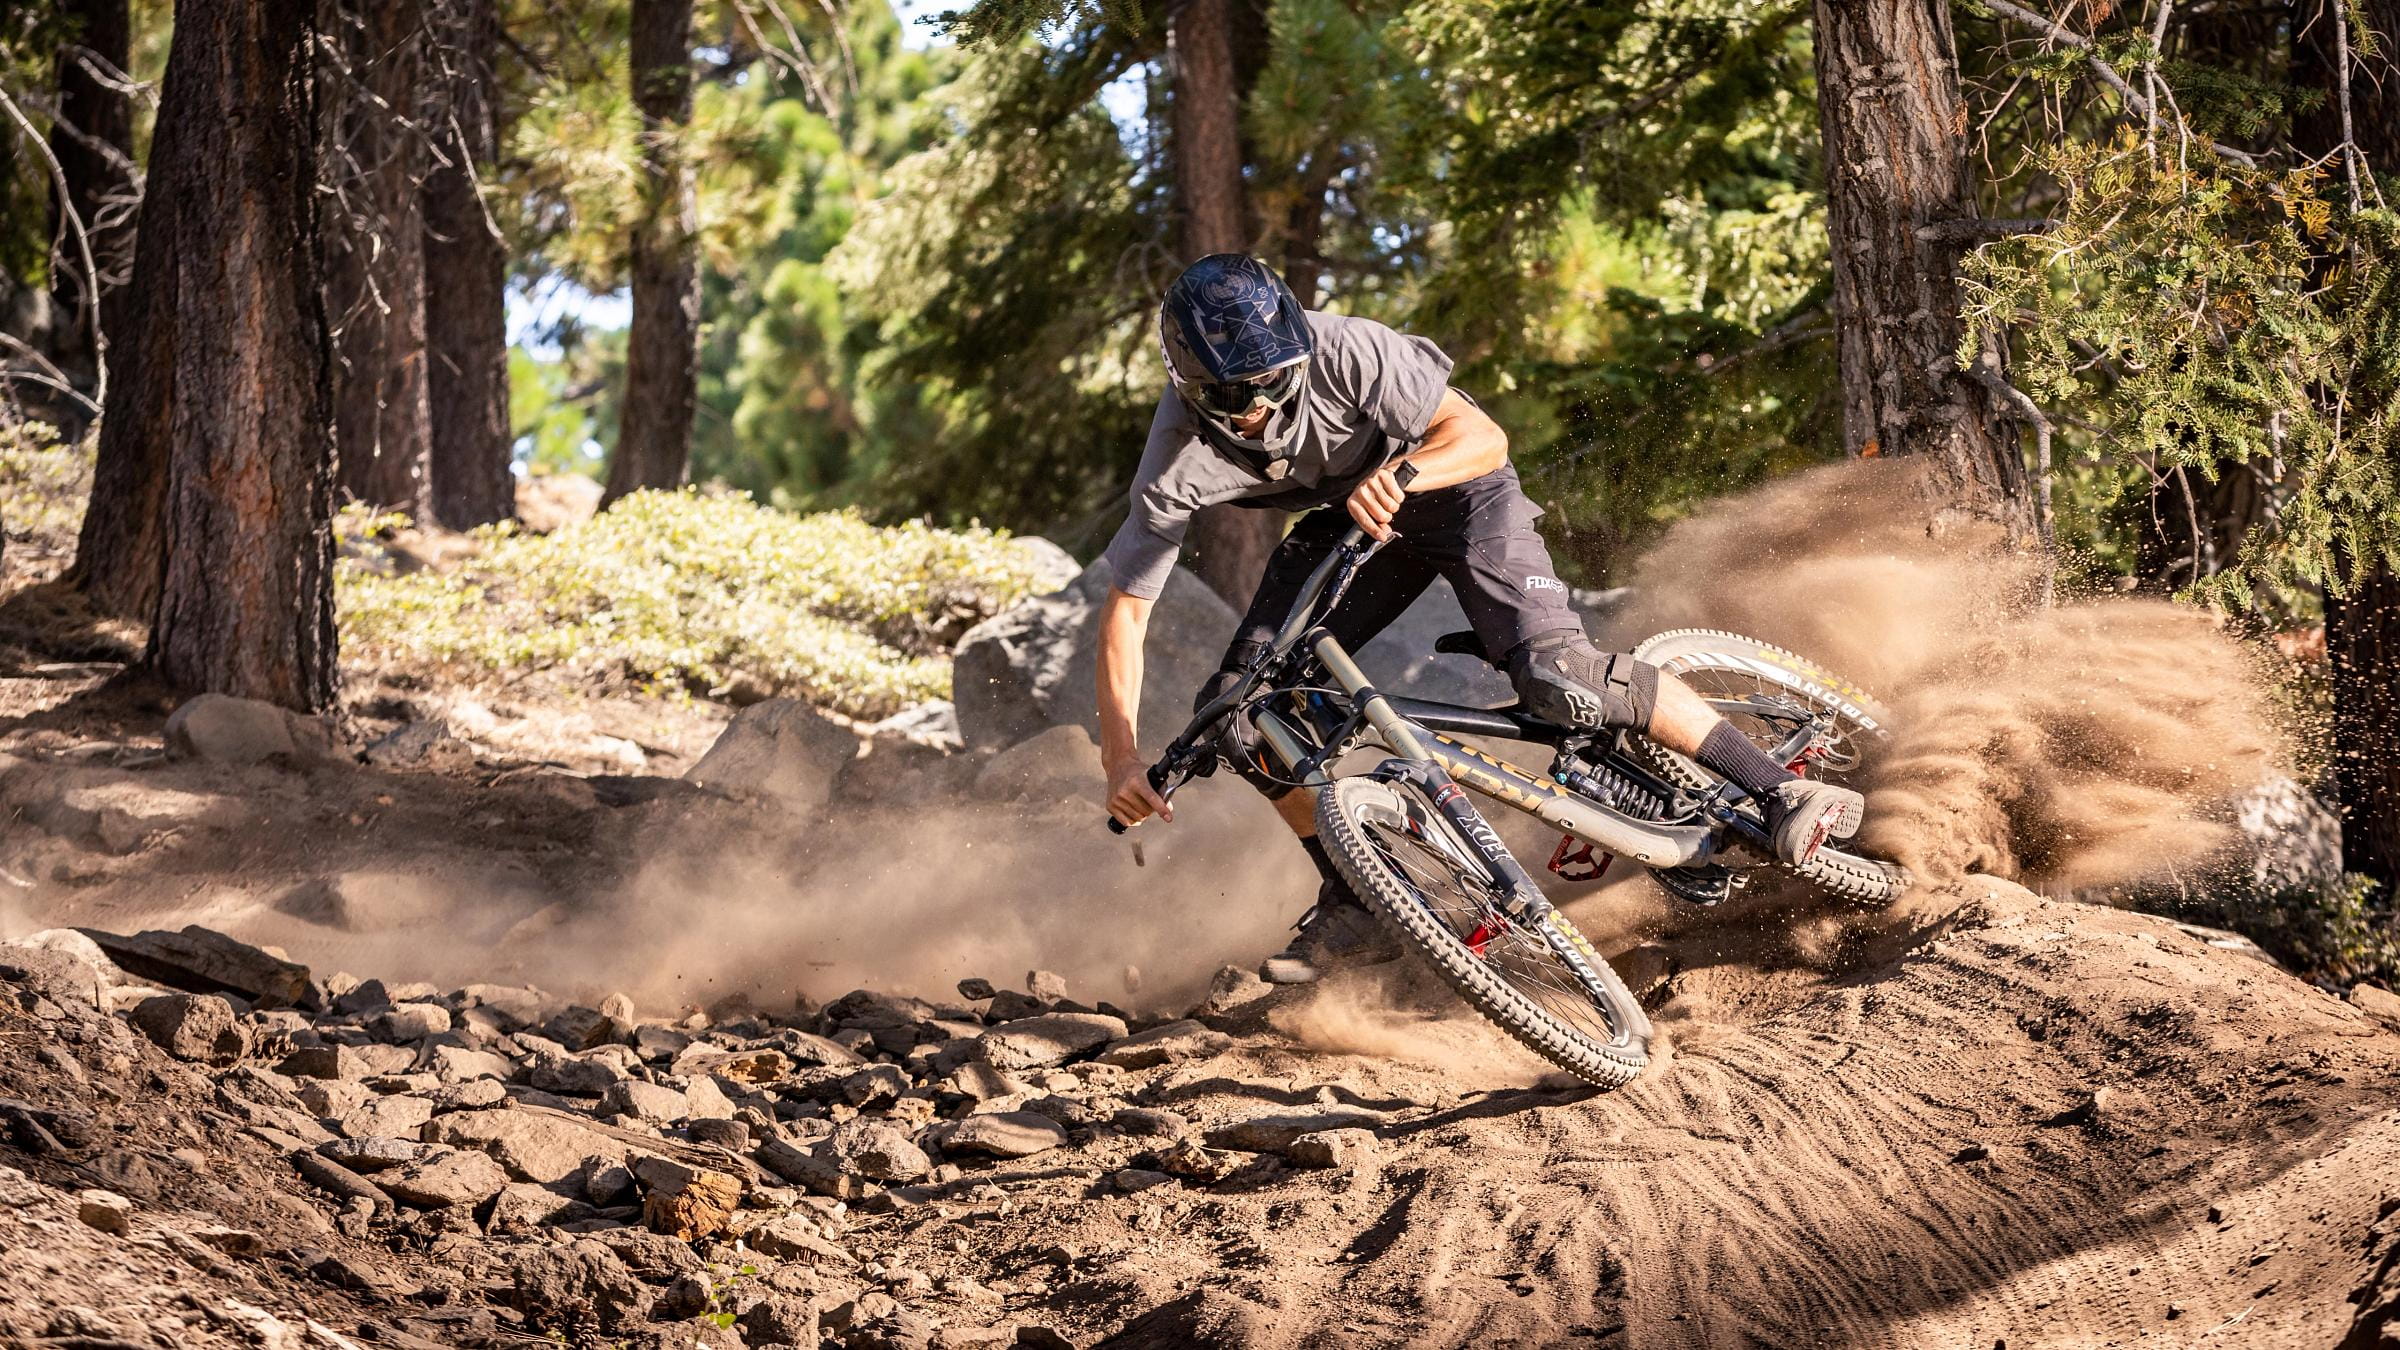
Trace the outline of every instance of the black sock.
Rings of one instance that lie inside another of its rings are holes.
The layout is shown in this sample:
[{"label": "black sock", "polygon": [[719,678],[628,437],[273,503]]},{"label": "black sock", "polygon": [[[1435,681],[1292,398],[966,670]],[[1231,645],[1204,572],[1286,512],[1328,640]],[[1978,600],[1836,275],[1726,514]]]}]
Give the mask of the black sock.
[{"label": "black sock", "polygon": [[1780,785],[1798,776],[1778,763],[1730,723],[1720,721],[1704,739],[1695,758],[1702,767],[1731,781],[1752,796],[1765,796]]},{"label": "black sock", "polygon": [[1299,841],[1335,898],[1351,903],[1359,903],[1347,879],[1339,872],[1319,839],[1312,835]]}]

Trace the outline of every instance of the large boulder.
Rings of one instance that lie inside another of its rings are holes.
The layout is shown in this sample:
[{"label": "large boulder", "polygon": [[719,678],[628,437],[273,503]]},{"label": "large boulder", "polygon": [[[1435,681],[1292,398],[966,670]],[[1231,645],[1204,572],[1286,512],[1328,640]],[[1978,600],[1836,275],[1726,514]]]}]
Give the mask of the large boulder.
[{"label": "large boulder", "polygon": [[170,716],[163,731],[169,752],[181,757],[245,764],[277,759],[298,764],[322,761],[331,756],[331,737],[324,723],[264,702],[206,692],[182,704]]},{"label": "large boulder", "polygon": [[771,699],[748,706],[735,716],[713,746],[684,776],[690,782],[731,792],[770,796],[797,810],[814,810],[828,801],[836,775],[858,754],[859,737],[795,699]]},{"label": "large boulder", "polygon": [[[1094,683],[1098,616],[1111,587],[1108,563],[1098,560],[1062,590],[1025,601],[971,629],[961,641],[953,663],[953,693],[961,736],[970,748],[996,750],[1025,740],[1054,725],[1079,725],[1097,734]],[[1141,726],[1154,738],[1177,730],[1189,717],[1193,696],[1217,666],[1239,618],[1233,609],[1186,570],[1176,570],[1153,610],[1146,647]]]},{"label": "large boulder", "polygon": [[94,929],[81,929],[115,965],[134,977],[188,992],[238,995],[256,1007],[311,1006],[316,1001],[307,968],[199,925],[190,925],[179,931],[149,930],[131,935],[118,935]]}]

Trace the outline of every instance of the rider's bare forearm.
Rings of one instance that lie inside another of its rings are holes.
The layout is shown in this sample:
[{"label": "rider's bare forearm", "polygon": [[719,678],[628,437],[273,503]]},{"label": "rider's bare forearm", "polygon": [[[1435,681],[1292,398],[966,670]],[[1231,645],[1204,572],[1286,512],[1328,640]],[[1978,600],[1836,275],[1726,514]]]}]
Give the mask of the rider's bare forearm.
[{"label": "rider's bare forearm", "polygon": [[1508,458],[1508,439],[1503,429],[1472,402],[1454,390],[1448,390],[1437,409],[1422,444],[1404,460],[1417,467],[1418,474],[1406,491],[1421,493],[1476,479],[1500,467]]},{"label": "rider's bare forearm", "polygon": [[1138,760],[1138,712],[1143,674],[1143,647],[1153,602],[1112,588],[1103,607],[1099,625],[1096,688],[1102,764],[1113,772],[1117,766]]}]

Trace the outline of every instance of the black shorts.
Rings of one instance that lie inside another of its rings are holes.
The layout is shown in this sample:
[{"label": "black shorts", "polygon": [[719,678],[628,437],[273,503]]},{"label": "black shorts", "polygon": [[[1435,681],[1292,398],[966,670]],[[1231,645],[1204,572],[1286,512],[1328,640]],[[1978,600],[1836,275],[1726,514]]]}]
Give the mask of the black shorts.
[{"label": "black shorts", "polygon": [[[1523,493],[1514,474],[1503,469],[1452,487],[1409,496],[1392,522],[1400,536],[1377,552],[1361,570],[1344,601],[1326,626],[1353,653],[1397,619],[1439,577],[1449,579],[1489,661],[1499,665],[1511,650],[1536,636],[1583,628],[1535,524],[1541,512]],[[1235,638],[1235,646],[1271,643],[1312,570],[1354,524],[1343,505],[1308,512],[1275,551]]]}]

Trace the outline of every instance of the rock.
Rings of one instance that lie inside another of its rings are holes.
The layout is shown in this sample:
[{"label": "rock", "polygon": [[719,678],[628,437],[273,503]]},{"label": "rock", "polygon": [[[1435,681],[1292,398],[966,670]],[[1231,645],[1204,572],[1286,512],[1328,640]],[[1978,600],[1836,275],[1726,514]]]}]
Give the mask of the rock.
[{"label": "rock", "polygon": [[294,1085],[293,1094],[306,1110],[321,1119],[335,1119],[358,1108],[373,1094],[363,1083],[347,1080],[306,1078]]},{"label": "rock", "polygon": [[1079,725],[1051,727],[994,754],[977,774],[973,790],[979,798],[1040,803],[1080,801],[1092,794],[1094,785],[1103,781],[1103,770],[1098,749],[1089,732]]},{"label": "rock", "polygon": [[1173,1111],[1159,1108],[1128,1107],[1117,1110],[1111,1118],[1111,1125],[1130,1135],[1180,1138],[1191,1133],[1193,1127],[1188,1119]]},{"label": "rock", "polygon": [[1047,1116],[1028,1111],[973,1114],[941,1128],[940,1144],[946,1153],[977,1153],[1000,1158],[1026,1157],[1062,1146],[1068,1141],[1067,1131]]},{"label": "rock", "polygon": [[985,1011],[990,1022],[997,1024],[1041,1015],[1052,1010],[1050,1003],[1020,991],[1003,989],[996,992]]},{"label": "rock", "polygon": [[477,1205],[495,1196],[508,1185],[508,1177],[498,1163],[484,1153],[467,1150],[446,1151],[405,1165],[377,1181],[399,1203],[430,1210],[453,1205]]},{"label": "rock", "polygon": [[854,1263],[849,1254],[831,1241],[805,1213],[796,1212],[750,1230],[743,1238],[749,1246],[774,1259],[845,1267]]},{"label": "rock", "polygon": [[1136,1168],[1125,1168],[1112,1173],[1110,1178],[1112,1186],[1121,1194],[1134,1194],[1159,1186],[1173,1183],[1176,1179],[1166,1172]]},{"label": "rock", "polygon": [[600,1096],[625,1079],[625,1073],[607,1059],[594,1056],[546,1056],[536,1061],[529,1077],[530,1085],[541,1090],[573,1096]]},{"label": "rock", "polygon": [[482,1008],[501,1019],[511,1031],[538,1024],[543,1020],[545,1000],[540,991],[525,987],[473,984],[462,987],[454,996],[454,1001],[460,1008]]},{"label": "rock", "polygon": [[990,980],[980,977],[967,977],[957,982],[956,988],[961,997],[973,1001],[989,1000],[996,995],[997,989]]},{"label": "rock", "polygon": [[495,1195],[486,1223],[487,1231],[498,1233],[530,1232],[545,1226],[554,1226],[590,1218],[595,1213],[589,1205],[546,1187],[527,1183],[509,1182]]},{"label": "rock", "polygon": [[1380,1114],[1351,1111],[1328,1111],[1309,1114],[1265,1115],[1227,1123],[1206,1131],[1206,1142],[1214,1148],[1282,1154],[1303,1136],[1326,1131],[1350,1129],[1371,1129],[1385,1122]]},{"label": "rock", "polygon": [[752,1305],[741,1313],[737,1321],[751,1347],[779,1346],[804,1347],[813,1350],[821,1344],[818,1315],[810,1300],[783,1295],[772,1295]]},{"label": "rock", "polygon": [[123,974],[91,938],[74,929],[49,929],[0,945],[0,978],[20,984],[56,1001],[103,1009],[109,1007],[109,992]]},{"label": "rock", "polygon": [[[679,1077],[692,1078],[705,1074],[754,1085],[774,1083],[791,1073],[792,1060],[779,1050],[728,1051],[713,1046],[694,1044],[690,1049],[676,1056],[668,1071]],[[823,1038],[809,1037],[812,1053],[827,1056],[815,1062],[828,1065],[858,1063],[858,1057]]]},{"label": "rock", "polygon": [[397,1044],[414,1044],[451,1031],[453,1022],[450,1012],[437,1004],[418,1002],[398,1004],[368,1020],[368,1031],[380,1040]]},{"label": "rock", "polygon": [[603,486],[585,473],[546,471],[537,465],[533,471],[515,480],[514,494],[517,517],[528,533],[547,534],[594,518],[604,494]]},{"label": "rock", "polygon": [[1274,989],[1251,969],[1227,965],[1220,969],[1212,979],[1207,993],[1191,1014],[1195,1018],[1219,1017],[1267,995]]},{"label": "rock", "polygon": [[864,1110],[892,1102],[913,1085],[906,1072],[893,1065],[874,1065],[851,1074],[840,1080],[839,1089],[844,1100]]},{"label": "rock", "polygon": [[452,735],[446,722],[435,720],[408,723],[370,743],[363,752],[367,762],[381,768],[445,773],[471,770],[476,763],[473,747]]},{"label": "rock", "polygon": [[1302,1135],[1293,1140],[1284,1151],[1286,1159],[1298,1167],[1346,1169],[1354,1167],[1372,1158],[1377,1150],[1377,1140],[1370,1130],[1353,1128],[1341,1128]]},{"label": "rock", "polygon": [[232,1007],[220,996],[176,993],[145,999],[129,1013],[129,1021],[154,1043],[176,1059],[220,1065],[231,1064],[248,1052],[250,1040],[247,1030],[236,1022]]},{"label": "rock", "polygon": [[1064,977],[1054,972],[1039,969],[1027,972],[1025,990],[1033,997],[1052,1004],[1068,997],[1068,983]]},{"label": "rock", "polygon": [[330,756],[331,739],[323,723],[265,702],[206,692],[184,703],[171,714],[165,726],[165,741],[172,756],[247,765],[277,758],[296,764],[321,762]]},{"label": "rock", "polygon": [[712,747],[685,775],[686,781],[726,791],[768,796],[797,811],[815,811],[827,802],[835,776],[859,751],[857,735],[830,721],[799,700],[777,698],[755,704],[738,712]]},{"label": "rock", "polygon": [[[440,1044],[429,1051],[427,1066],[441,1082],[463,1086],[481,1080],[494,1082],[494,1087],[514,1076],[517,1067],[509,1059],[496,1053]],[[488,1101],[497,1101],[499,1097],[493,1096]],[[490,1104],[486,1101],[473,1104]]]},{"label": "rock", "polygon": [[616,1024],[603,1011],[575,1004],[559,1012],[542,1027],[542,1034],[570,1052],[582,1052],[609,1043]]},{"label": "rock", "polygon": [[77,930],[93,940],[113,963],[136,978],[186,992],[236,995],[257,1007],[311,1006],[313,1000],[308,969],[206,928],[194,924],[176,932],[152,930],[126,936],[88,929]]},{"label": "rock", "polygon": [[114,1235],[123,1235],[128,1232],[134,1207],[130,1200],[113,1192],[100,1189],[85,1189],[77,1193],[77,1211],[80,1221],[97,1230]]},{"label": "rock", "polygon": [[[962,736],[969,748],[995,751],[1028,739],[1053,726],[1076,724],[1097,732],[1093,691],[1099,609],[1109,592],[1111,572],[1100,560],[1059,591],[1022,602],[971,629],[960,641],[953,663],[953,692]],[[1144,652],[1145,682],[1138,724],[1148,727],[1179,727],[1190,715],[1190,696],[1215,670],[1239,618],[1232,609],[1187,569],[1176,570],[1154,608]]]},{"label": "rock", "polygon": [[704,1076],[690,1080],[682,1090],[686,1105],[686,1118],[693,1121],[714,1120],[731,1120],[735,1115],[737,1108],[732,1100],[713,1078]]},{"label": "rock", "polygon": [[820,1157],[828,1157],[845,1169],[881,1182],[907,1182],[926,1175],[933,1167],[930,1159],[903,1130],[889,1124],[855,1119],[838,1126],[818,1150]]},{"label": "rock", "polygon": [[358,1137],[333,1140],[318,1145],[316,1151],[320,1156],[358,1173],[369,1174],[408,1164],[428,1155],[428,1146],[410,1139],[387,1137]]},{"label": "rock", "polygon": [[862,727],[860,731],[871,743],[898,741],[909,745],[947,753],[963,749],[963,740],[959,733],[956,707],[950,700],[929,700],[911,706],[885,719]]},{"label": "rock", "polygon": [[1165,1024],[1133,1035],[1110,1045],[1098,1057],[1099,1062],[1130,1069],[1148,1068],[1175,1061],[1209,1057],[1226,1051],[1233,1044],[1230,1037],[1190,1019]]},{"label": "rock", "polygon": [[612,1332],[639,1317],[649,1301],[646,1293],[617,1255],[603,1244],[587,1238],[560,1246],[524,1248],[512,1259],[509,1272],[514,1306],[525,1315],[532,1327],[573,1337],[592,1332]]},{"label": "rock", "polygon": [[344,1135],[351,1138],[414,1138],[434,1115],[432,1101],[407,1094],[393,1094],[369,1098],[335,1118],[335,1126]]},{"label": "rock", "polygon": [[1047,595],[1072,584],[1080,575],[1084,566],[1067,550],[1049,539],[1034,535],[1019,535],[1009,542],[1028,559],[1033,569],[1033,579],[1028,595]]},{"label": "rock", "polygon": [[465,1111],[435,1116],[421,1131],[423,1141],[488,1152],[516,1180],[547,1184],[560,1183],[582,1172],[587,1159],[622,1160],[626,1149],[615,1140],[558,1118],[515,1109]]},{"label": "rock", "polygon": [[1075,1342],[1063,1334],[1051,1328],[1037,1324],[1024,1324],[1016,1328],[1014,1344],[1022,1350],[1077,1350]]},{"label": "rock", "polygon": [[833,1158],[796,1147],[782,1139],[771,1136],[762,1140],[752,1156],[759,1165],[778,1176],[812,1193],[846,1201],[862,1200],[877,1188],[861,1175],[846,1170]]},{"label": "rock", "polygon": [[651,1231],[689,1242],[725,1229],[727,1221],[741,1203],[743,1190],[740,1180],[723,1172],[692,1167],[662,1159],[646,1158],[636,1161],[634,1171],[646,1189],[643,1210],[644,1222]]},{"label": "rock", "polygon": [[752,1142],[750,1127],[744,1122],[728,1118],[704,1118],[688,1121],[685,1132],[696,1142],[724,1148],[737,1153],[747,1152]]},{"label": "rock", "polygon": [[1187,1139],[1171,1145],[1156,1155],[1157,1169],[1171,1175],[1210,1184],[1223,1180],[1241,1168],[1243,1160],[1232,1154],[1209,1149]]},{"label": "rock", "polygon": [[393,1204],[390,1197],[378,1186],[346,1167],[303,1149],[289,1155],[291,1163],[304,1179],[321,1190],[347,1201],[365,1203],[371,1212],[389,1210]]},{"label": "rock", "polygon": [[948,1079],[950,1089],[980,1102],[1027,1091],[1026,1083],[981,1061],[970,1061],[959,1066]]},{"label": "rock", "polygon": [[711,1288],[703,1276],[686,1275],[675,1278],[653,1303],[647,1314],[653,1321],[674,1322],[694,1318],[709,1310],[711,1301]]},{"label": "rock", "polygon": [[656,1124],[669,1124],[684,1120],[689,1112],[685,1094],[677,1090],[638,1080],[628,1079],[611,1084],[602,1096],[601,1109],[604,1114],[616,1114]]},{"label": "rock", "polygon": [[407,1072],[416,1057],[406,1048],[380,1044],[359,1045],[327,1044],[298,1049],[279,1062],[278,1071],[290,1077],[352,1082],[388,1074]]},{"label": "rock", "polygon": [[975,1042],[974,1058],[1006,1072],[1055,1065],[1084,1052],[1126,1036],[1126,1024],[1118,1018],[1092,1013],[1050,1013],[1004,1023],[990,1030]]},{"label": "rock", "polygon": [[2360,1010],[2389,1024],[2396,1030],[2400,1030],[2400,994],[2362,982],[2353,985],[2349,993],[2349,1002]]}]

